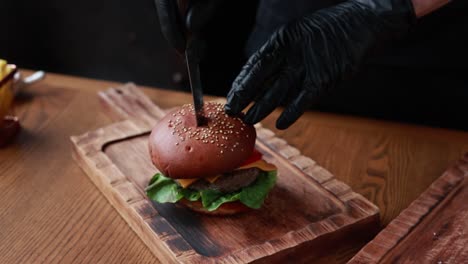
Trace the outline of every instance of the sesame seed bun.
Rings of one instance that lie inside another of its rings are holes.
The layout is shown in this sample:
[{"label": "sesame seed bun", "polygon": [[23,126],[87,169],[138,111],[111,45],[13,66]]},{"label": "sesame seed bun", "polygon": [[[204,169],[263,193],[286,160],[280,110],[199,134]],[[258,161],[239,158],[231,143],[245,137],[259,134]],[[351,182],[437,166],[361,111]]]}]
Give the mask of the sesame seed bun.
[{"label": "sesame seed bun", "polygon": [[151,132],[149,139],[149,151],[153,163],[159,171],[167,177],[178,179],[209,177],[231,171],[237,168],[247,159],[251,156],[255,145],[256,133],[254,126],[245,124],[239,117],[233,117],[225,114],[223,104],[209,102],[204,105],[204,115],[206,119],[206,125],[197,128],[193,105],[185,105],[171,112],[161,119]]}]

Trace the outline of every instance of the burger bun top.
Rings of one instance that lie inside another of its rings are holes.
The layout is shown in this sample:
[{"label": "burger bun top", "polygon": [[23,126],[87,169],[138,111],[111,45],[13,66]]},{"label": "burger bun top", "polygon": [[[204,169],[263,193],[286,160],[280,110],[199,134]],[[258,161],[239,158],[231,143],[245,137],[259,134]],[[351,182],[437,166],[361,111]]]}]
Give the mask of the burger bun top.
[{"label": "burger bun top", "polygon": [[199,178],[214,176],[231,171],[239,167],[243,162],[249,158],[253,151],[256,137],[256,132],[254,126],[245,124],[239,117],[230,116],[225,113],[223,104],[213,102],[209,102],[204,104],[204,116],[206,121],[204,126],[197,127],[193,106],[189,104],[173,110],[160,120],[153,129],[149,137],[149,150],[153,164],[164,176],[176,179]]}]

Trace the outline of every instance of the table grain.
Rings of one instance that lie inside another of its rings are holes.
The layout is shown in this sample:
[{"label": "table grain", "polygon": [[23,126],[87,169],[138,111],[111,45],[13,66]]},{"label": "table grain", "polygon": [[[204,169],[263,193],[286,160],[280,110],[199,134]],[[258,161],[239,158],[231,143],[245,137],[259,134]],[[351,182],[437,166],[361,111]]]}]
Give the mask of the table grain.
[{"label": "table grain", "polygon": [[[96,94],[100,90],[120,85],[119,83],[48,73],[45,80],[25,89],[16,100],[15,110],[21,121],[23,129],[14,143],[0,150],[0,263],[158,263],[157,259],[133,232],[74,161],[71,155],[70,137],[113,123],[102,111]],[[468,150],[468,132],[433,128],[318,112],[308,112],[288,130],[280,131],[274,129],[274,124],[281,111],[275,111],[263,124],[331,172],[339,179],[380,207],[382,227],[389,223],[436,179],[453,162]],[[141,88],[158,106],[171,107],[191,102],[190,94],[146,87]],[[364,245],[345,247],[337,245],[332,255],[324,256],[321,261],[329,263],[344,263]]]}]

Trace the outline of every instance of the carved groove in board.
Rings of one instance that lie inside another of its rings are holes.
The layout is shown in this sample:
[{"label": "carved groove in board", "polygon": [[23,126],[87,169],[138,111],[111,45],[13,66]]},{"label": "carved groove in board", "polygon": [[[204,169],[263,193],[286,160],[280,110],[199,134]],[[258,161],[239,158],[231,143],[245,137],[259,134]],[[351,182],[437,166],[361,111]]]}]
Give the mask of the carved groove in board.
[{"label": "carved groove in board", "polygon": [[88,144],[90,145],[83,146],[82,149],[85,155],[89,155],[87,156],[98,153],[100,150],[100,146],[96,145]]},{"label": "carved groove in board", "polygon": [[[130,139],[133,138],[139,137],[149,133],[152,130],[146,127],[139,127],[139,129],[125,133],[121,134],[120,138],[113,135],[108,137],[106,141],[100,142],[100,147],[102,151],[104,151],[106,147],[117,142]],[[107,128],[113,132],[118,131],[122,129],[122,126],[127,126],[131,125],[140,126],[136,123],[131,120],[127,120],[122,122],[116,123],[115,124],[108,127]],[[116,133],[120,133],[122,132],[118,132]],[[108,133],[111,134],[113,133]]]},{"label": "carved groove in board", "polygon": [[92,161],[94,165],[97,169],[103,169],[108,166],[112,166],[112,162],[107,156],[103,155],[99,155],[102,153],[98,153],[96,152],[89,155],[93,157]]},{"label": "carved groove in board", "polygon": [[129,181],[127,181],[120,184],[113,186],[118,192],[127,203],[131,203],[134,201],[139,201],[143,199],[145,199],[144,198],[134,185],[134,184]]},{"label": "carved groove in board", "polygon": [[347,204],[349,205],[349,209],[352,214],[353,215],[357,218],[362,217],[366,215],[368,211],[373,210],[371,209],[375,207],[374,206],[364,202],[362,197],[360,194],[354,193],[355,197],[349,200]]},{"label": "carved groove in board", "polygon": [[158,120],[164,116],[165,112],[160,108],[151,102],[151,100],[139,89],[132,83],[128,83],[120,87],[107,89],[98,93],[99,97],[107,109],[111,111],[113,115],[117,116],[124,119],[134,118],[138,118],[148,124],[153,124]]},{"label": "carved groove in board", "polygon": [[99,92],[98,95],[102,102],[114,111],[114,114],[123,118],[129,118],[128,114],[120,107],[113,107],[111,106],[116,106],[116,101],[118,101],[114,98],[114,94],[118,94],[115,89],[111,88],[103,92]]},{"label": "carved groove in board", "polygon": [[148,220],[160,214],[157,211],[147,199],[143,199],[141,200],[131,204],[131,206],[144,221],[146,222]]},{"label": "carved groove in board", "polygon": [[271,255],[275,253],[276,252],[275,250],[270,243],[266,243],[259,246],[254,246],[249,248],[243,252],[249,258],[244,259],[245,262],[253,261],[251,260],[255,259],[255,258],[259,251],[263,251],[264,253],[264,255]]},{"label": "carved groove in board", "polygon": [[307,157],[300,155],[293,157],[290,160],[295,166],[302,170],[305,170],[315,165],[317,163],[311,159]]},{"label": "carved groove in board", "polygon": [[352,220],[349,216],[342,214],[337,214],[329,217],[330,221],[334,223],[337,226],[344,226],[349,224],[353,222],[353,218]]},{"label": "carved groove in board", "polygon": [[339,181],[335,179],[331,179],[331,180],[324,182],[323,185],[325,188],[326,189],[334,194],[338,197],[345,196],[349,193],[352,192],[351,188],[340,181]]},{"label": "carved groove in board", "polygon": [[124,175],[124,178],[120,179],[117,180],[112,182],[113,183],[110,183],[113,188],[117,188],[115,187],[126,183],[127,182],[129,182],[127,178]]},{"label": "carved groove in board", "polygon": [[117,124],[120,124],[114,128],[116,129],[115,130],[119,132],[125,134],[123,135],[136,134],[134,135],[141,133],[141,130],[139,126],[131,120],[127,120],[125,121]]},{"label": "carved groove in board", "polygon": [[99,142],[100,145],[103,146],[102,145],[112,141],[127,137],[129,133],[126,133],[122,131],[122,127],[123,129],[130,121],[126,120],[128,121],[125,121],[111,125],[110,124],[112,131],[111,133],[104,134]]},{"label": "carved groove in board", "polygon": [[385,236],[391,238],[389,239],[384,240],[389,242],[392,241],[397,241],[399,237],[402,234],[397,234],[393,232],[391,232],[387,230],[384,230],[381,232],[385,233]]},{"label": "carved groove in board", "polygon": [[[385,229],[385,231],[393,234],[397,236],[397,237],[399,236],[401,237],[407,234],[408,233],[408,229],[404,228],[400,226],[395,223],[392,223],[387,226],[388,228]],[[380,239],[379,237],[378,239]]]},{"label": "carved groove in board", "polygon": [[427,207],[424,207],[419,204],[414,204],[413,208],[413,212],[418,214],[419,215],[423,215],[427,213],[429,211]]},{"label": "carved groove in board", "polygon": [[[76,146],[80,146],[80,152],[81,152],[85,155],[89,155],[100,151],[101,150],[93,141],[89,142],[89,140],[88,133],[87,133],[80,136],[73,136],[72,135],[71,140]],[[95,140],[97,139],[93,139],[91,140]]]},{"label": "carved groove in board", "polygon": [[296,157],[300,155],[300,151],[296,148],[293,147],[289,145],[287,145],[285,146],[279,150],[280,155],[287,159],[292,159],[290,158]]},{"label": "carved groove in board", "polygon": [[189,252],[188,255],[195,255],[192,253],[195,253],[190,245],[180,236],[174,236],[170,238],[166,237],[166,245],[169,247],[172,252],[174,252],[176,257],[180,257],[184,255],[184,252]]},{"label": "carved groove in board", "polygon": [[285,140],[275,137],[273,138],[271,138],[265,141],[266,146],[267,145],[274,150],[278,151],[279,152],[283,146],[285,146],[287,144]]},{"label": "carved groove in board", "polygon": [[80,136],[76,136],[72,137],[72,140],[75,140],[75,144],[83,146],[91,144],[93,144],[96,139],[97,139],[104,134],[104,129],[102,128],[98,129],[97,130],[88,132]]},{"label": "carved groove in board", "polygon": [[314,165],[314,166],[309,167],[304,170],[305,173],[316,181],[320,184],[322,184],[334,178],[333,175],[319,166],[318,165]]},{"label": "carved groove in board", "polygon": [[126,177],[125,177],[119,169],[113,164],[109,166],[101,169],[108,180],[108,183],[112,186],[119,184],[119,182],[127,181]]},{"label": "carved groove in board", "polygon": [[273,132],[270,130],[265,128],[261,128],[261,127],[257,129],[257,138],[264,140],[266,140],[275,136],[274,132]]},{"label": "carved groove in board", "polygon": [[151,101],[141,90],[137,88],[135,84],[131,83],[128,86],[131,95],[138,99],[136,100],[143,110],[144,110],[150,113],[155,119],[159,119],[163,117],[165,115],[165,111],[160,108]]},{"label": "carved groove in board", "polygon": [[275,238],[269,241],[268,243],[274,248],[277,250],[281,248],[285,248],[289,245],[289,241],[284,238],[285,237],[281,237],[279,238]]},{"label": "carved groove in board", "polygon": [[164,218],[158,214],[157,217],[151,218],[152,219],[147,219],[146,223],[150,225],[155,232],[158,237],[163,241],[167,241],[166,240],[171,237],[178,236],[180,235],[177,232],[169,222]]},{"label": "carved groove in board", "polygon": [[128,140],[133,138],[137,138],[145,135],[150,133],[150,131],[143,131],[145,132],[140,132],[137,134],[131,134],[125,137],[119,139],[115,139],[106,143],[104,143],[101,147],[102,151],[105,151],[106,148],[111,145],[117,143],[121,141]]},{"label": "carved groove in board", "polygon": [[148,124],[138,119],[131,119],[132,122],[135,127],[137,127],[138,131],[141,133],[145,132],[146,131],[151,131],[151,130],[153,126],[154,125]]},{"label": "carved groove in board", "polygon": [[303,228],[295,232],[294,237],[294,241],[297,243],[295,244],[299,244],[310,240],[311,237],[315,237],[314,236],[310,231],[308,228]]},{"label": "carved groove in board", "polygon": [[[354,199],[365,199],[362,196],[352,191],[352,189],[349,190],[351,191],[341,194],[339,197],[340,200],[350,205],[349,202],[350,201]],[[367,209],[369,209],[368,207]]]},{"label": "carved groove in board", "polygon": [[216,263],[213,261],[209,260],[205,257],[200,256],[197,252],[192,249],[181,253],[178,257],[180,263],[203,263],[201,264],[208,263]]},{"label": "carved groove in board", "polygon": [[142,197],[140,198],[134,198],[128,201],[127,203],[131,206],[134,204],[145,200],[147,198]]},{"label": "carved groove in board", "polygon": [[319,221],[321,222],[312,223],[312,224],[308,226],[308,229],[317,237],[330,232],[334,230],[334,228],[327,223],[323,222],[325,221]]}]

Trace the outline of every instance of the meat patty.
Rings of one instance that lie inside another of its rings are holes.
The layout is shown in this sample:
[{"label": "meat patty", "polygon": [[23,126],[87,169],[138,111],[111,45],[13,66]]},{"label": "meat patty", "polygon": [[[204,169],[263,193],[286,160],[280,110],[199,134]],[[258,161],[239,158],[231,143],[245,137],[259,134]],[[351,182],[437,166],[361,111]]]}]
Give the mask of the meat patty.
[{"label": "meat patty", "polygon": [[190,185],[189,189],[197,190],[197,191],[209,189],[215,190],[227,193],[236,191],[253,183],[257,178],[261,171],[257,168],[251,168],[247,169],[237,170],[224,174],[213,183],[211,183],[205,180],[200,180]]}]

